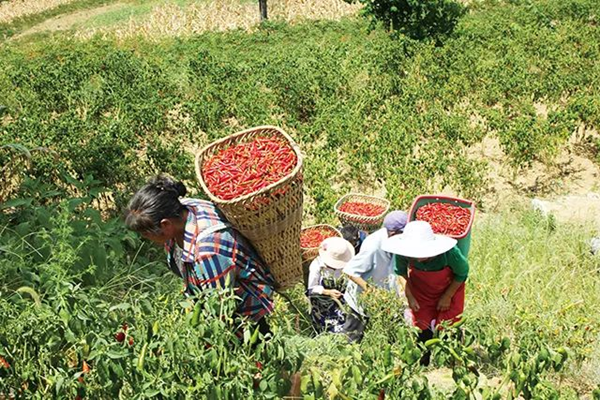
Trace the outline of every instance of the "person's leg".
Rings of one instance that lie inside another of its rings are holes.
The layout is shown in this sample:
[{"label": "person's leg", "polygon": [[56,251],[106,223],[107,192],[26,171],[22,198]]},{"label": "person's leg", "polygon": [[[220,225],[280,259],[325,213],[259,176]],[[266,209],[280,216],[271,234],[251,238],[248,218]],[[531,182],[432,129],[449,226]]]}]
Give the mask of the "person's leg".
[{"label": "person's leg", "polygon": [[358,314],[353,310],[346,316],[346,321],[343,328],[343,332],[347,335],[349,343],[358,343],[362,340],[368,319],[368,317]]},{"label": "person's leg", "polygon": [[[434,334],[433,331],[429,329],[426,329],[419,332],[418,337],[418,342],[420,343],[424,343],[429,340],[433,338]],[[426,349],[420,361],[420,364],[424,366],[428,366],[430,363],[431,351]]]},{"label": "person's leg", "polygon": [[261,318],[257,323],[256,321],[256,326],[254,329],[258,328],[259,334],[258,340],[251,346],[253,350],[254,349],[261,343],[262,343],[267,335],[272,336],[272,332],[266,316]]}]

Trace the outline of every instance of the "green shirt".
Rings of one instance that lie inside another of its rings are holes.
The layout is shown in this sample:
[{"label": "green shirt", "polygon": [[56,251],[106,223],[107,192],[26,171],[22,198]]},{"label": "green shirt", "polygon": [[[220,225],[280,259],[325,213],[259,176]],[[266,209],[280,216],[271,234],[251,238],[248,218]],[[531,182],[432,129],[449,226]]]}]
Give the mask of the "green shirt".
[{"label": "green shirt", "polygon": [[395,273],[402,276],[407,276],[409,262],[415,268],[422,271],[437,271],[441,270],[447,266],[450,267],[454,275],[454,279],[459,282],[465,282],[467,278],[469,270],[469,266],[468,262],[458,247],[456,246],[446,252],[425,262],[420,262],[415,259],[409,259],[405,257],[397,255],[394,256],[393,264]]}]

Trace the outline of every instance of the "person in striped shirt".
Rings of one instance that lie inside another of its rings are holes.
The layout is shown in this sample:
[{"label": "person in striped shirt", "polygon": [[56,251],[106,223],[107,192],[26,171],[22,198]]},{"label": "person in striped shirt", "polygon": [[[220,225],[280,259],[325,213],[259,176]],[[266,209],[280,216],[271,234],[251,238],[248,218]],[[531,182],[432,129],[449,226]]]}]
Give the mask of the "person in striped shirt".
[{"label": "person in striped shirt", "polygon": [[264,336],[271,331],[265,317],[273,312],[274,278],[250,242],[231,226],[223,215],[211,201],[184,198],[187,192],[183,184],[164,176],[158,176],[150,181],[136,192],[129,203],[125,218],[125,222],[128,228],[139,233],[145,238],[165,248],[169,269],[183,279],[185,295],[192,296],[208,288],[231,288],[240,300],[237,309],[239,316],[246,317],[258,324],[259,330]]}]

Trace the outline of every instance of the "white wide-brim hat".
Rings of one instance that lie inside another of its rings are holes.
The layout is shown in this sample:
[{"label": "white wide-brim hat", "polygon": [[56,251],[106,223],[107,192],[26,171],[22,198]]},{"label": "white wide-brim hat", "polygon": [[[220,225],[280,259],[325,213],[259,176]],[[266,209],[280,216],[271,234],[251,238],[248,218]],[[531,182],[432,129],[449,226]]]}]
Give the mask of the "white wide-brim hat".
[{"label": "white wide-brim hat", "polygon": [[410,258],[430,258],[444,253],[450,250],[457,244],[457,240],[443,235],[434,234],[430,224],[424,221],[411,221],[406,226],[402,234],[393,236],[385,240],[382,245],[382,250],[395,254]]},{"label": "white wide-brim hat", "polygon": [[351,243],[340,237],[331,237],[326,239],[320,244],[319,255],[325,265],[334,269],[343,269],[345,266],[355,254],[355,250]]}]

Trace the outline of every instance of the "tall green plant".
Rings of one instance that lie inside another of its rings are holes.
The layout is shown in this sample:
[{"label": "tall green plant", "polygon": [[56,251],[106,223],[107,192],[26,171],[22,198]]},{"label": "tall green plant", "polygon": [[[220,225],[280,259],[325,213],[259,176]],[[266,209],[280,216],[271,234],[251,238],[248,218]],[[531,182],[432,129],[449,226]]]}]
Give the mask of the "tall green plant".
[{"label": "tall green plant", "polygon": [[357,2],[364,3],[363,14],[372,20],[372,24],[381,23],[390,31],[402,33],[414,39],[420,40],[428,38],[440,38],[451,33],[456,25],[460,17],[465,13],[466,9],[463,5],[453,0],[353,0],[349,2]]}]

